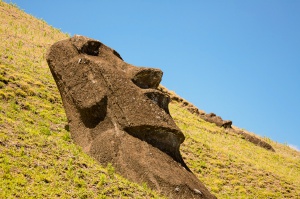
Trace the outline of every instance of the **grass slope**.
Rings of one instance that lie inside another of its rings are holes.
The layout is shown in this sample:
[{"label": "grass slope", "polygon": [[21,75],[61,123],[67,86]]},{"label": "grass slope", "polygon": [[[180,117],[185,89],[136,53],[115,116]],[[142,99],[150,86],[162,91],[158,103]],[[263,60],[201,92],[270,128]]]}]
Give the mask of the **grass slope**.
[{"label": "grass slope", "polygon": [[84,153],[71,141],[69,132],[65,130],[66,119],[59,93],[45,60],[46,49],[55,42],[69,36],[39,20],[21,11],[16,6],[0,2],[0,121],[0,198],[112,198],[157,198],[161,196],[144,186],[140,186],[121,177],[114,173],[114,168],[109,165],[105,169]]},{"label": "grass slope", "polygon": [[178,126],[182,129],[186,137],[185,141],[181,147],[182,154],[187,164],[197,176],[209,189],[213,193],[219,198],[300,198],[300,153],[285,145],[274,142],[267,138],[261,138],[272,145],[276,152],[270,151],[255,145],[245,140],[241,137],[226,131],[224,128],[217,127],[215,124],[209,123],[194,115],[183,108],[177,103],[170,103],[170,109],[171,113]]},{"label": "grass slope", "polygon": [[[127,198],[162,198],[158,194],[148,189],[146,185],[140,186],[125,179],[114,173],[114,168],[110,165],[104,168],[82,152],[80,148],[73,144],[69,133],[65,128],[67,122],[58,91],[45,61],[45,52],[50,45],[69,36],[39,20],[21,11],[14,5],[9,5],[0,1],[0,114],[0,198]],[[171,113],[178,126],[182,129],[187,138],[181,148],[183,156],[188,165],[210,191],[220,198],[300,198],[300,153],[291,149],[287,146],[276,143],[266,138],[264,140],[271,144],[277,152],[273,153],[246,141],[241,137],[234,135],[215,125],[204,121],[186,110],[180,104],[173,102],[169,105]]]}]

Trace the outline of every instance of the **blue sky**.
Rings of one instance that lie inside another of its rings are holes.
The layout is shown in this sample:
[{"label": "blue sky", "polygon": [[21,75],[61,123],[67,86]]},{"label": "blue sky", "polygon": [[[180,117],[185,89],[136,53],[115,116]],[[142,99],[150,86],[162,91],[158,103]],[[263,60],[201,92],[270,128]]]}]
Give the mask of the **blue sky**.
[{"label": "blue sky", "polygon": [[86,1],[80,0],[75,1],[65,0],[37,1],[11,0],[22,9],[36,17],[44,19],[47,23],[71,35],[76,34],[84,35],[98,40],[118,51],[126,62],[139,66],[161,68],[164,72],[162,84],[206,112],[213,112],[227,120],[232,120],[234,125],[281,143],[285,143],[300,148],[300,17],[300,0],[288,0],[214,1],[190,0],[186,1],[132,0],[123,1],[95,0]]}]

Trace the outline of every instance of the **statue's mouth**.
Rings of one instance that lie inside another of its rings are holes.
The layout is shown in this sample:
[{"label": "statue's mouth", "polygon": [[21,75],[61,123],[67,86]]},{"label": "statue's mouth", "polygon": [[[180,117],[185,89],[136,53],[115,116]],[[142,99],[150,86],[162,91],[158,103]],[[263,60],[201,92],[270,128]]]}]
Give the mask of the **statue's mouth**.
[{"label": "statue's mouth", "polygon": [[143,89],[144,94],[156,104],[161,108],[168,114],[170,114],[169,112],[168,105],[170,101],[170,97],[166,94],[156,89]]},{"label": "statue's mouth", "polygon": [[142,125],[140,126],[128,127],[124,128],[125,131],[134,137],[146,142],[154,147],[155,147],[164,152],[174,159],[176,161],[179,163],[189,171],[191,171],[189,169],[184,162],[180,154],[179,148],[181,143],[184,141],[184,137],[181,131],[174,129],[158,126]]}]

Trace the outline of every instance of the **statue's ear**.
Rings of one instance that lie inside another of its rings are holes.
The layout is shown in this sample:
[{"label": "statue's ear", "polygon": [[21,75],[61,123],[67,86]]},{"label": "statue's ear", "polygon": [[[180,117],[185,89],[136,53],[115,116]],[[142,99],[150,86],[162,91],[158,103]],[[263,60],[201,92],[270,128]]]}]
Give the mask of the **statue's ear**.
[{"label": "statue's ear", "polygon": [[74,105],[80,114],[83,122],[87,127],[92,128],[96,126],[99,122],[103,121],[106,115],[107,109],[107,90],[105,82],[101,73],[101,71],[97,65],[89,60],[88,56],[82,55],[78,55],[72,59],[65,66],[64,70],[60,73],[63,86],[65,87],[64,89],[67,95],[71,96]]}]

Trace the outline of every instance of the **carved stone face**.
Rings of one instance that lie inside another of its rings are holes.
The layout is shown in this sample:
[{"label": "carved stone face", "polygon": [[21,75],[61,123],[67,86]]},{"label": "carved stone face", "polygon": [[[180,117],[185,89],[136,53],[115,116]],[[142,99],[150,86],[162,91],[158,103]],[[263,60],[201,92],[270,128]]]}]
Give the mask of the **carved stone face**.
[{"label": "carved stone face", "polygon": [[70,131],[73,140],[89,154],[102,164],[112,163],[118,173],[138,183],[144,183],[172,198],[215,198],[191,172],[184,162],[179,151],[180,144],[184,141],[184,136],[171,117],[168,110],[169,97],[164,94],[157,89],[162,77],[162,71],[158,69],[138,67],[125,63],[117,52],[97,41],[81,36],[76,36],[60,41],[51,46],[47,55],[47,61],[60,93],[69,123]]},{"label": "carved stone face", "polygon": [[173,159],[185,166],[179,151],[180,144],[184,141],[184,136],[171,117],[168,109],[169,97],[158,90],[157,90],[163,74],[161,70],[152,68],[136,67],[124,62],[118,53],[114,50],[97,41],[81,36],[75,36],[69,39],[58,42],[52,46],[48,54],[47,59],[49,66],[59,88],[69,122],[71,132],[73,139],[87,151],[92,150],[93,142],[100,134],[113,129],[117,132],[125,132],[150,144],[171,156]]}]

